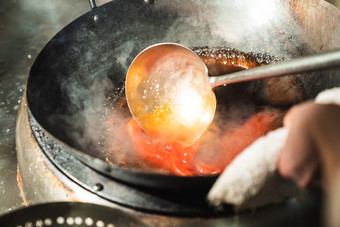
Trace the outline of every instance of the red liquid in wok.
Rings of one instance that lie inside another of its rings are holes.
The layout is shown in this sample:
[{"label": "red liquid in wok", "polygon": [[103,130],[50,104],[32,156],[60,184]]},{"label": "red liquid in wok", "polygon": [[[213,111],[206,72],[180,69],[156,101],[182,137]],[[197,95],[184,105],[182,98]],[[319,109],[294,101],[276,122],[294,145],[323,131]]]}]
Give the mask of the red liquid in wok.
[{"label": "red liquid in wok", "polygon": [[200,145],[200,139],[192,147],[184,147],[178,143],[172,143],[166,144],[156,141],[158,140],[146,134],[133,119],[130,120],[127,127],[131,139],[139,156],[151,165],[166,169],[172,173],[178,175],[188,176],[199,175],[208,175],[221,173],[226,166],[240,153],[248,146],[259,137],[264,135],[272,129],[277,127],[277,116],[275,112],[268,111],[266,112],[260,112],[251,117],[242,125],[233,131],[224,134],[221,143],[224,148],[223,152],[225,152],[223,159],[216,160],[212,163],[206,162],[194,157]]},{"label": "red liquid in wok", "polygon": [[[167,143],[161,142],[156,138],[151,137],[142,130],[132,117],[120,128],[121,140],[129,140],[129,145],[134,153],[126,154],[120,154],[116,152],[112,157],[108,156],[107,160],[116,164],[126,168],[130,168],[134,161],[128,160],[132,155],[138,167],[146,171],[166,173],[185,176],[206,175],[219,174],[234,158],[259,137],[280,126],[282,121],[282,110],[267,107],[256,110],[256,107],[247,108],[247,102],[240,105],[240,110],[237,110],[235,115],[243,115],[242,110],[247,111],[251,110],[251,113],[245,115],[239,119],[234,117],[225,119],[223,115],[228,113],[229,109],[223,106],[223,97],[224,93],[222,91],[222,102],[221,107],[217,106],[217,116],[209,130],[191,147],[184,147],[178,143]],[[207,66],[211,75],[216,76],[231,72],[255,67],[265,63],[259,63],[253,55],[249,55],[230,49],[217,49],[197,48],[193,50],[200,56]],[[237,122],[227,122],[231,119],[237,119]],[[227,89],[227,87],[223,87],[220,89]],[[237,102],[234,103],[237,109]],[[242,96],[242,92],[238,95]],[[233,90],[238,91],[237,88]]]}]

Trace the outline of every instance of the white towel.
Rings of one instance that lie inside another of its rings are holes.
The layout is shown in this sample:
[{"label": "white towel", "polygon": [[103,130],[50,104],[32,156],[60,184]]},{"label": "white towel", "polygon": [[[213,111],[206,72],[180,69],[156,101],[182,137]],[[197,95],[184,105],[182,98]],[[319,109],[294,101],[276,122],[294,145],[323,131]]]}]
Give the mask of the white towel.
[{"label": "white towel", "polygon": [[[208,199],[212,204],[217,206],[223,203],[232,204],[239,208],[255,208],[269,203],[280,202],[288,196],[300,194],[299,189],[289,182],[278,176],[277,172],[276,161],[278,157],[280,149],[283,145],[288,132],[286,128],[280,128],[258,139],[233,160],[233,161],[224,171],[213,186],[208,195]],[[276,189],[272,192],[273,186]]]}]

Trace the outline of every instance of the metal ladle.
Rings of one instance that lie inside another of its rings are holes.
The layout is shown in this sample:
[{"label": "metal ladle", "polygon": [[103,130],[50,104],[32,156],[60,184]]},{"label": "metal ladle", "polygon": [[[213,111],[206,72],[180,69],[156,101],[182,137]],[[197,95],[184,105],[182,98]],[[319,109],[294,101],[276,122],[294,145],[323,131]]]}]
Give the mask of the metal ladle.
[{"label": "metal ladle", "polygon": [[178,142],[185,146],[192,145],[207,129],[211,123],[215,114],[216,102],[215,94],[211,89],[217,86],[239,82],[282,76],[290,74],[306,72],[340,67],[340,50],[300,58],[241,71],[217,77],[208,77],[208,71],[202,60],[191,50],[181,45],[173,43],[160,43],[149,47],[143,50],[132,62],[127,73],[126,82],[126,96],[128,105],[133,116],[142,129],[152,136],[166,142]]}]

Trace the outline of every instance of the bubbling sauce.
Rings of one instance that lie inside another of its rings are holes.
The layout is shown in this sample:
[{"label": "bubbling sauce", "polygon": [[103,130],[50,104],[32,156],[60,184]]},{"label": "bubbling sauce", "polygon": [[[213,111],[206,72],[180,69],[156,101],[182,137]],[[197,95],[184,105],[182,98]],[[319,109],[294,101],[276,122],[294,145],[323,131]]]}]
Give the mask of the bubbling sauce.
[{"label": "bubbling sauce", "polygon": [[[118,136],[113,136],[108,147],[107,161],[115,165],[125,168],[142,171],[188,176],[203,175],[212,175],[221,173],[228,164],[240,153],[253,142],[270,131],[281,126],[284,109],[273,107],[265,103],[254,94],[251,82],[233,84],[226,87],[218,87],[214,89],[217,100],[216,114],[212,124],[206,133],[190,147],[184,147],[178,143],[165,143],[145,133],[131,116],[124,119],[117,119],[117,115],[113,115],[109,120],[109,132],[113,133]],[[217,76],[233,72],[252,68],[279,60],[268,55],[257,55],[245,53],[229,48],[204,48],[193,48],[193,50],[205,63],[211,76]],[[127,106],[125,98],[122,98],[117,111],[121,110],[126,112]]]},{"label": "bubbling sauce", "polygon": [[210,48],[206,47],[202,48],[197,47],[192,49],[203,61],[207,67],[209,72],[210,76],[218,76],[238,71],[252,68],[260,66],[279,61],[276,57],[265,54],[260,54],[246,53],[230,48],[226,47],[218,48]]}]

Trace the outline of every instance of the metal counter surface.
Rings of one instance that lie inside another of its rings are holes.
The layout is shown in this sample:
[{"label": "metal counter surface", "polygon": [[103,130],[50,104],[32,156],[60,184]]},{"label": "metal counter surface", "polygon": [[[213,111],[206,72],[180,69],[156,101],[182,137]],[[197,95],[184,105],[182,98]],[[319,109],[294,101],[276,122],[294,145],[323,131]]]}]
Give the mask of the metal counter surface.
[{"label": "metal counter surface", "polygon": [[17,112],[25,86],[25,82],[28,76],[30,68],[36,57],[47,42],[60,30],[66,25],[81,15],[90,10],[89,3],[85,0],[50,0],[46,1],[40,0],[11,0],[0,2],[0,215],[23,206],[24,202],[21,196],[17,181],[17,164],[15,142],[15,124]]}]

